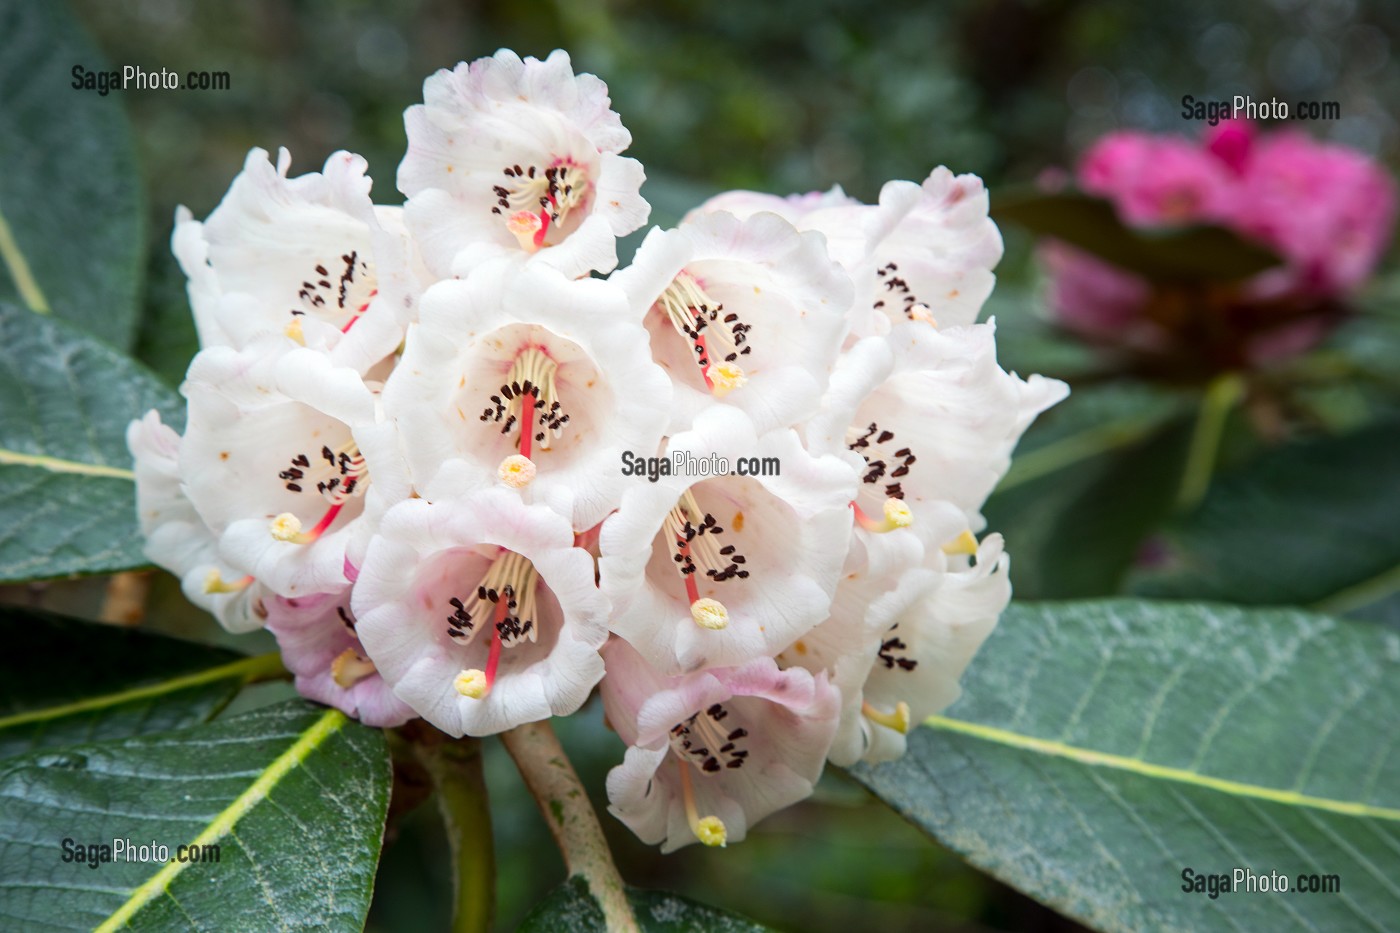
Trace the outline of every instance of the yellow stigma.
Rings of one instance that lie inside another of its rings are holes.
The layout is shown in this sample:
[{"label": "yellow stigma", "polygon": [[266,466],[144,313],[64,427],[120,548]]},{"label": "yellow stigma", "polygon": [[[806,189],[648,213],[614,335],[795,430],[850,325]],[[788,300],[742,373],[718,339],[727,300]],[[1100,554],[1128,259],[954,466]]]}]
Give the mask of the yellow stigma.
[{"label": "yellow stigma", "polygon": [[908,703],[901,701],[896,704],[894,711],[890,713],[881,712],[868,702],[863,702],[862,709],[862,714],[873,722],[903,734],[907,734],[910,726],[911,716]]},{"label": "yellow stigma", "polygon": [[729,615],[725,606],[717,600],[709,598],[701,598],[691,604],[691,615],[694,622],[701,627],[710,630],[721,630],[728,626],[729,620]]},{"label": "yellow stigma", "polygon": [[352,648],[348,648],[333,660],[330,669],[333,681],[339,686],[347,689],[367,677],[375,673],[376,669],[373,663],[361,656]]},{"label": "yellow stigma", "polygon": [[902,499],[892,497],[885,500],[883,510],[886,522],[893,528],[905,528],[913,524],[914,517],[912,512]]},{"label": "yellow stigma", "polygon": [[536,476],[537,468],[531,459],[519,454],[513,454],[502,460],[497,471],[498,479],[509,487],[518,489],[529,485]]},{"label": "yellow stigma", "polygon": [[523,250],[532,253],[539,249],[535,239],[543,223],[537,213],[527,210],[516,211],[506,221],[507,229],[514,235]]},{"label": "yellow stigma", "polygon": [[460,695],[473,699],[480,699],[485,696],[489,688],[485,673],[478,669],[461,670],[454,679],[453,686]]},{"label": "yellow stigma", "polygon": [[716,397],[723,397],[733,390],[746,384],[747,378],[743,368],[733,362],[723,362],[710,366],[706,373],[711,385],[712,394]]},{"label": "yellow stigma", "polygon": [[295,316],[284,326],[284,335],[299,344],[304,346],[305,342],[302,324],[299,316]]},{"label": "yellow stigma", "polygon": [[943,553],[949,555],[975,555],[979,546],[975,537],[970,531],[965,529],[959,536],[952,541],[942,546]]},{"label": "yellow stigma", "polygon": [[225,594],[239,592],[246,588],[253,582],[253,577],[245,576],[231,583],[224,580],[217,569],[210,569],[204,580],[204,593],[209,594]]},{"label": "yellow stigma", "polygon": [[712,847],[725,847],[727,843],[727,832],[724,824],[717,816],[707,816],[698,820],[692,828],[697,838],[702,844]]},{"label": "yellow stigma", "polygon": [[275,517],[271,523],[270,530],[272,537],[280,541],[297,542],[302,530],[302,523],[293,513],[282,513]]}]

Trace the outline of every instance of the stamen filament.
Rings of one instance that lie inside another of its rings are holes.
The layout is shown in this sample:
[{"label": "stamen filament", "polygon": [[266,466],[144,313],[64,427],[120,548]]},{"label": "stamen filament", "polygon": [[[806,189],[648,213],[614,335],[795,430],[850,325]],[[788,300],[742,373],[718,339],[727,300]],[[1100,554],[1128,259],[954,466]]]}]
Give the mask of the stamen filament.
[{"label": "stamen filament", "polygon": [[522,399],[521,429],[519,447],[520,455],[528,460],[531,456],[531,449],[535,417],[535,407],[536,401],[533,393],[527,393]]},{"label": "stamen filament", "polygon": [[737,553],[734,545],[721,546],[718,539],[724,530],[717,523],[713,515],[703,512],[691,492],[686,490],[664,520],[663,530],[675,543],[674,561],[683,581],[690,606],[692,620],[705,629],[720,630],[729,624],[729,612],[719,600],[700,596],[697,578],[701,572],[713,583],[721,583],[736,578],[743,579],[749,576],[744,555]]},{"label": "stamen filament", "polygon": [[718,398],[747,383],[747,376],[738,362],[739,357],[750,354],[751,347],[747,345],[749,326],[739,321],[738,315],[732,312],[720,317],[724,307],[708,296],[691,274],[682,270],[657,300],[656,304],[667,317],[676,331],[684,338],[708,389]]}]

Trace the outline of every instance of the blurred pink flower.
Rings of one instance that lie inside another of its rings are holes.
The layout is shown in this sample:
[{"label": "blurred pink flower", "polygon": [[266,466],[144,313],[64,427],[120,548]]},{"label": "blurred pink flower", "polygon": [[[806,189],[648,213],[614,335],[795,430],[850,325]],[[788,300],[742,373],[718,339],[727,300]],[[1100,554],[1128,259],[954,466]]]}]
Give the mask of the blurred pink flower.
[{"label": "blurred pink flower", "polygon": [[[1040,252],[1050,280],[1049,299],[1056,318],[1066,327],[1092,339],[1136,352],[1157,353],[1181,348],[1218,366],[1239,366],[1304,352],[1323,337],[1337,316],[1338,301],[1361,286],[1373,272],[1389,242],[1396,218],[1396,187],[1386,171],[1364,154],[1291,131],[1262,134],[1243,121],[1227,121],[1212,129],[1200,143],[1173,136],[1118,131],[1102,137],[1082,158],[1075,174],[1082,190],[1111,201],[1126,224],[1143,229],[1214,223],[1275,250],[1283,264],[1244,282],[1225,286],[1203,282],[1160,287],[1063,243],[1049,242]],[[1223,343],[1209,348],[1195,345],[1204,332]],[[1206,314],[1226,324],[1206,326],[1195,319]]]},{"label": "blurred pink flower", "polygon": [[1227,166],[1209,152],[1184,139],[1124,132],[1107,135],[1087,153],[1079,169],[1079,182],[1087,192],[1112,199],[1126,222],[1134,226],[1148,226],[1208,222],[1228,222],[1239,190]]}]

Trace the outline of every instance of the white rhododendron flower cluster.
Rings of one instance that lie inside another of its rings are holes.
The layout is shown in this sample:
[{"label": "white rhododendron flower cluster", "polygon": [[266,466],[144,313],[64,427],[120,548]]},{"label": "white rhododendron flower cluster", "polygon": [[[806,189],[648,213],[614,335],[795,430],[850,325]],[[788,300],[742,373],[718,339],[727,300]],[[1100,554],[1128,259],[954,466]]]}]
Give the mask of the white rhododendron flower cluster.
[{"label": "white rhododendron flower cluster", "polygon": [[363,158],[336,152],[321,172],[290,177],[290,156],[254,150],[220,206],[202,223],[181,209],[174,235],[202,347],[182,388],[189,410],[183,437],[152,413],[129,428],[148,554],[231,631],[271,630],[302,693],[379,727],[422,717],[449,734],[483,736],[579,709],[597,687],[610,725],[629,746],[607,787],[614,814],[662,849],[740,840],[755,821],[808,795],[827,761],[842,765],[900,756],[908,728],[954,700],[961,674],[1009,601],[1008,556],[979,513],[1030,420],[1067,393],[1059,381],[1008,374],[996,364],[993,323],[976,323],[1002,249],[980,179],[938,168],[923,183],[889,182],[873,206],[833,192],[788,198],[732,191],[696,208],[677,229],[650,231],[629,267],[616,271],[616,240],[646,223],[641,164],[620,154],[631,142],[599,79],[575,73],[563,51],[539,61],[506,51],[427,79],[424,103],[407,110],[408,151],[397,173],[403,207],[374,205]]}]

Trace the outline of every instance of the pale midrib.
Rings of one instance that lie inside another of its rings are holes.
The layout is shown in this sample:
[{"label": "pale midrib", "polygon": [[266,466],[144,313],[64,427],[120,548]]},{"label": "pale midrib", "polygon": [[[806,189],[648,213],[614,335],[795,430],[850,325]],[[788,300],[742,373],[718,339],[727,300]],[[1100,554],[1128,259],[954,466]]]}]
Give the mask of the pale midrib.
[{"label": "pale midrib", "polygon": [[970,736],[994,743],[1096,766],[1112,768],[1148,777],[1209,789],[1236,796],[1354,816],[1400,821],[1400,810],[1349,801],[1336,800],[1212,777],[1188,770],[1157,765],[1136,758],[1095,751],[979,724],[934,715],[925,720],[925,726]]},{"label": "pale midrib", "polygon": [[37,313],[46,314],[50,312],[50,307],[13,235],[12,231],[2,211],[0,213],[0,256],[9,270],[17,290],[28,307]]},{"label": "pale midrib", "polygon": [[236,678],[246,683],[269,678],[284,673],[279,654],[272,652],[169,679],[148,686],[138,687],[0,718],[0,730],[92,712],[143,700],[167,695],[184,689]]},{"label": "pale midrib", "polygon": [[0,448],[0,465],[17,465],[39,468],[50,472],[97,476],[134,480],[134,474],[131,470],[103,465],[83,463],[42,455],[25,454]]},{"label": "pale midrib", "polygon": [[[342,728],[348,720],[339,710],[329,709],[290,746],[268,765],[253,783],[212,820],[208,827],[187,845],[193,847],[213,843],[230,833],[241,818],[268,796],[280,781],[303,762],[331,736]],[[170,861],[158,872],[134,890],[123,905],[96,928],[96,933],[108,933],[124,926],[145,906],[166,892],[172,882],[189,863]]]}]

